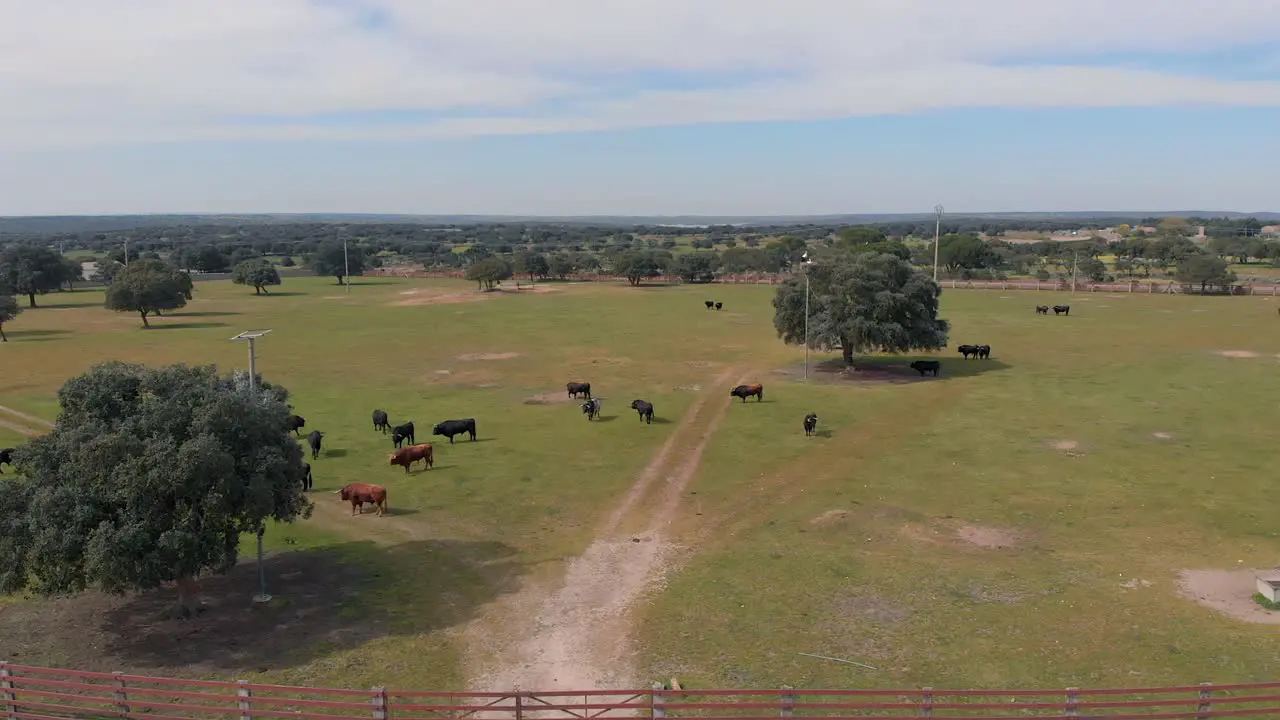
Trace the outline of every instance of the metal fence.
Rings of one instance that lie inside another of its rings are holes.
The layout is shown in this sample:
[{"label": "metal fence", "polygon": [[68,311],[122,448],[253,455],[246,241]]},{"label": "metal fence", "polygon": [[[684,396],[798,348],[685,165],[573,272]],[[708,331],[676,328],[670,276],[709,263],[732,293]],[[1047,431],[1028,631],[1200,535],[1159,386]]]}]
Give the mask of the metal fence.
[{"label": "metal fence", "polygon": [[521,691],[505,693],[401,691],[378,687],[367,690],[314,688],[252,683],[173,679],[117,673],[80,672],[0,662],[0,713],[9,720],[49,720],[71,718],[159,720],[286,718],[297,720],[463,720],[592,720],[598,718],[698,718],[702,720],[768,720],[797,717],[831,720],[873,718],[933,720],[1027,720],[1031,718],[1101,718],[1109,720],[1206,720],[1217,717],[1280,717],[1280,682],[1143,688],[1028,690],[947,690],[928,688],[905,690],[839,690],[782,688],[775,690],[669,690],[658,685],[646,690]]}]

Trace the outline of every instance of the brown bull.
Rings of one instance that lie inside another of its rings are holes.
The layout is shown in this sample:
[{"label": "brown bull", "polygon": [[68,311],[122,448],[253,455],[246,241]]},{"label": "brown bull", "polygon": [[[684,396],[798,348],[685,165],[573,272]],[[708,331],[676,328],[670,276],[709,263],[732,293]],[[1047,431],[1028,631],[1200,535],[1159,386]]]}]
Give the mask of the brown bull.
[{"label": "brown bull", "polygon": [[384,515],[387,511],[386,489],[382,486],[368,483],[354,482],[347,485],[335,492],[340,495],[341,499],[350,502],[352,506],[352,516],[358,511],[363,514],[363,504],[367,503],[375,505],[377,515]]},{"label": "brown bull", "polygon": [[389,465],[399,465],[403,467],[407,475],[410,471],[410,465],[419,460],[424,461],[428,470],[434,465],[432,444],[421,444],[401,447],[389,455]]}]

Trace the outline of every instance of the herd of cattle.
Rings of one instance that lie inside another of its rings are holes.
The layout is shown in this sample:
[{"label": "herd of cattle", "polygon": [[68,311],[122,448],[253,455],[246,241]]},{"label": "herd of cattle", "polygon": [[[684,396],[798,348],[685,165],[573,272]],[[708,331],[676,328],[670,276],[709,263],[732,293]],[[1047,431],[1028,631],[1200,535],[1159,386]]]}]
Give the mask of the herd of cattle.
[{"label": "herd of cattle", "polygon": [[[373,430],[391,434],[394,450],[388,457],[390,466],[402,466],[407,475],[413,462],[422,462],[426,470],[434,467],[434,451],[431,443],[417,444],[413,420],[392,427],[387,412],[376,408],[372,414]],[[387,494],[384,486],[362,482],[352,482],[334,492],[352,504],[352,514],[363,513],[363,504],[373,504],[379,517],[387,511]],[[565,387],[570,399],[585,399],[580,408],[589,421],[599,418],[602,408],[602,400],[592,397],[590,382],[568,382]],[[433,426],[431,435],[447,437],[452,446],[455,436],[466,434],[472,441],[476,440],[477,432],[474,417],[458,420],[447,420]],[[759,384],[736,385],[729,393],[745,402],[752,396],[763,402],[763,386]],[[642,399],[636,399],[628,406],[637,412],[640,422],[651,425],[654,415],[654,404]],[[962,344],[957,348],[967,361],[971,356],[981,359],[990,358],[991,345]],[[930,374],[937,378],[941,363],[936,360],[917,360],[908,365],[922,376]],[[306,437],[313,461],[319,457],[325,433],[313,429]],[[1070,307],[1066,305],[1036,305],[1036,314],[1047,315],[1051,308],[1055,315],[1069,315]],[[298,415],[289,415],[285,427],[297,436],[306,425],[305,419]],[[802,425],[806,436],[814,435],[819,417],[811,412],[804,416]],[[303,462],[303,491],[312,490],[313,481],[310,463]],[[0,475],[5,464],[12,466],[12,454],[16,448],[0,448]],[[707,309],[722,310],[722,302],[704,301]]]}]

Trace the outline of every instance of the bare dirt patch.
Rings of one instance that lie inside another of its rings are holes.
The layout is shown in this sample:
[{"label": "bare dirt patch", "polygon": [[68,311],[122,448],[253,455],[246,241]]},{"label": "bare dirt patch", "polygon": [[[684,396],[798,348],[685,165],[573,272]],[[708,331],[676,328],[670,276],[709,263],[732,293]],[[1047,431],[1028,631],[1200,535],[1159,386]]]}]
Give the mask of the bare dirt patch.
[{"label": "bare dirt patch", "polygon": [[512,352],[504,352],[502,353],[486,353],[466,354],[458,355],[457,359],[461,361],[482,361],[505,360],[520,357],[520,353]]},{"label": "bare dirt patch", "polygon": [[424,290],[411,290],[409,291],[402,291],[401,295],[408,295],[406,298],[388,303],[390,306],[399,307],[425,306],[439,304],[455,304],[485,301],[491,299],[493,295],[477,292],[435,292]]},{"label": "bare dirt patch", "polygon": [[1252,351],[1240,350],[1220,350],[1216,352],[1221,356],[1231,358],[1254,358],[1258,357],[1258,353]]},{"label": "bare dirt patch", "polygon": [[956,536],[960,541],[973,546],[985,549],[1013,549],[1019,547],[1022,539],[1019,533],[1011,530],[986,526],[966,525],[956,530]]},{"label": "bare dirt patch", "polygon": [[[569,562],[565,578],[552,586],[532,587],[491,610],[491,614],[470,626],[466,632],[472,665],[476,668],[471,684],[476,690],[506,692],[516,689],[627,688],[640,684],[631,663],[630,609],[641,596],[662,584],[678,547],[661,536],[697,468],[703,451],[729,406],[728,397],[715,396],[717,407],[708,421],[702,409],[714,395],[709,393],[697,399],[641,474],[585,553]],[[652,509],[647,530],[638,534],[622,533],[622,524],[635,508]],[[692,427],[702,427],[697,443],[686,455],[674,453],[675,444],[692,435]],[[666,480],[659,503],[641,503],[647,490],[661,477]],[[733,374],[731,370],[720,377],[721,385]]]},{"label": "bare dirt patch", "polygon": [[1052,443],[1054,449],[1062,451],[1069,451],[1074,450],[1079,447],[1079,442],[1072,440],[1059,440]]},{"label": "bare dirt patch", "polygon": [[1163,431],[1152,432],[1152,436],[1157,439],[1164,440],[1168,440],[1174,437],[1171,433]]},{"label": "bare dirt patch", "polygon": [[849,511],[845,509],[832,509],[821,514],[813,518],[809,523],[813,525],[827,525],[844,519],[849,515]]},{"label": "bare dirt patch", "polygon": [[1280,624],[1280,613],[1263,609],[1252,598],[1255,588],[1255,577],[1260,571],[1252,569],[1234,570],[1181,570],[1178,576],[1178,586],[1179,594],[1234,619],[1261,624]]},{"label": "bare dirt patch", "polygon": [[545,405],[567,403],[574,399],[568,397],[567,392],[549,392],[539,393],[524,399],[522,404],[531,405]]}]

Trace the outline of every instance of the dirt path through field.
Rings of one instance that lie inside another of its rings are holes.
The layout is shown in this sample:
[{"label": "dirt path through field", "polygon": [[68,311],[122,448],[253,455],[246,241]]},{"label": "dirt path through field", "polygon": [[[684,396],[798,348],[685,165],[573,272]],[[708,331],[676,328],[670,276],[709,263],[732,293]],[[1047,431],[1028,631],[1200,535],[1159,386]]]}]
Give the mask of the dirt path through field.
[{"label": "dirt path through field", "polygon": [[[741,371],[732,369],[722,374],[698,397],[613,512],[604,521],[594,541],[582,555],[570,561],[565,575],[558,585],[528,588],[498,603],[465,631],[470,664],[474,671],[471,686],[478,691],[507,692],[514,690],[619,689],[644,685],[633,670],[629,612],[635,601],[662,582],[675,548],[662,535],[679,504],[679,498],[696,473],[703,451],[724,417],[731,399],[725,390]],[[644,528],[639,534],[622,532],[627,527]],[[641,503],[653,493],[658,497]]]},{"label": "dirt path through field", "polygon": [[4,406],[0,406],[0,413],[8,414],[22,421],[26,424],[44,428],[53,429],[54,423],[35,416],[20,412]]}]

